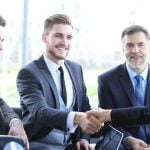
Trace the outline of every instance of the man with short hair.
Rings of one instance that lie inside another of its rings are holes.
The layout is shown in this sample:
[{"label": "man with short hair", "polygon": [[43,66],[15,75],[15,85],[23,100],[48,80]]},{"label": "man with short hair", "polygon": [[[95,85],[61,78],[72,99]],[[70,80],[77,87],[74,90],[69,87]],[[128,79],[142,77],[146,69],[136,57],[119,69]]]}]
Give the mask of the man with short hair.
[{"label": "man with short hair", "polygon": [[84,112],[90,109],[89,101],[86,92],[86,88],[84,83],[82,70],[80,65],[72,61],[66,59],[67,56],[71,48],[71,44],[73,36],[73,29],[71,21],[69,17],[63,14],[54,14],[46,19],[44,23],[44,31],[42,35],[42,39],[45,45],[45,52],[39,59],[32,62],[23,68],[19,73],[17,77],[17,85],[18,89],[21,99],[21,105],[23,109],[23,119],[26,131],[28,135],[30,141],[30,145],[33,150],[42,150],[40,149],[49,150],[54,150],[52,149],[63,150],[65,149],[70,150],[78,150],[83,147],[86,150],[93,150],[93,148],[89,145],[88,141],[89,135],[88,135],[80,130],[79,125],[83,131],[87,131],[89,133],[94,133],[100,126],[99,122],[95,117],[87,118],[87,114],[82,112]]},{"label": "man with short hair", "polygon": [[[150,104],[150,71],[149,62],[150,50],[150,46],[149,39],[150,41],[150,36],[148,32],[144,27],[138,25],[130,26],[123,31],[121,36],[122,40],[122,46],[124,54],[126,58],[126,62],[105,73],[101,74],[98,78],[98,92],[100,107],[107,109],[123,108],[141,106],[145,106]],[[124,138],[123,142],[126,148],[130,148],[134,150],[142,150],[146,144],[150,144],[150,124],[146,125],[127,126],[119,129],[124,133]]]},{"label": "man with short hair", "polygon": [[[21,121],[17,115],[15,113],[6,103],[6,101],[5,103],[1,97],[0,100],[0,133],[2,134],[6,134],[8,133],[10,135],[17,136],[23,138],[24,141],[27,147],[28,150],[29,148],[29,146],[27,137],[23,127],[23,125]],[[4,18],[1,15],[0,17],[0,51],[4,50],[3,49],[3,42],[5,39],[4,33],[5,35],[4,27],[6,26],[6,22]],[[8,127],[9,131],[6,130]]]}]

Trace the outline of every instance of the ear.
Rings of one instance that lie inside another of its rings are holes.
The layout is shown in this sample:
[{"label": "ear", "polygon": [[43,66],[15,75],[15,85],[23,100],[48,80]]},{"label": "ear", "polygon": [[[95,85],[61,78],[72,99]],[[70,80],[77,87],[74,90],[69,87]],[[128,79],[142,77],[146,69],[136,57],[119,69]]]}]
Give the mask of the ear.
[{"label": "ear", "polygon": [[47,41],[47,36],[44,32],[42,35],[42,40],[45,44]]}]

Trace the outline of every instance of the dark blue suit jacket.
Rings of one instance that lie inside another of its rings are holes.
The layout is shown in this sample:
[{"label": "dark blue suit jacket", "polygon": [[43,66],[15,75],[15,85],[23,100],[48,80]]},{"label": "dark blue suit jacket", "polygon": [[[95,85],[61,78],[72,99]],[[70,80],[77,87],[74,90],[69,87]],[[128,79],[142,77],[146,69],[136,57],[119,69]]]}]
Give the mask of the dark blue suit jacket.
[{"label": "dark blue suit jacket", "polygon": [[[56,86],[53,79],[51,74],[49,71],[47,66],[44,60],[42,55],[38,60],[32,62],[21,70],[18,74],[17,81],[17,85],[18,89],[21,99],[21,105],[23,109],[23,120],[25,128],[25,129],[30,140],[40,139],[41,138],[47,135],[53,128],[60,129],[60,130],[67,131],[66,120],[67,120],[68,112],[62,111],[59,110],[60,106],[59,105],[59,100],[57,91]],[[81,66],[71,61],[65,60],[65,64],[68,70],[72,80],[75,91],[76,97],[75,111],[82,111],[82,112],[86,111],[90,109],[89,101],[87,96],[86,93],[86,88],[83,80],[83,76]]]},{"label": "dark blue suit jacket", "polygon": [[149,124],[150,122],[150,106],[147,106],[143,107],[133,107],[123,108],[113,109],[111,113],[111,123],[115,126],[125,126],[129,125],[128,126],[140,124]]},{"label": "dark blue suit jacket", "polygon": [[[127,71],[125,64],[122,64],[111,70],[103,74],[98,77],[98,89],[99,103],[102,108],[112,108],[110,109],[117,108],[121,108],[132,107],[136,106],[136,102],[134,94],[134,90]],[[137,136],[137,132],[139,127],[137,124],[137,126],[133,126],[121,128],[121,131],[123,131],[125,135],[125,137],[131,135],[135,137]],[[150,69],[149,67],[148,73],[146,90],[145,101],[145,106],[148,105],[150,105]],[[150,136],[150,125],[145,125],[146,127],[146,134],[147,132]]]}]

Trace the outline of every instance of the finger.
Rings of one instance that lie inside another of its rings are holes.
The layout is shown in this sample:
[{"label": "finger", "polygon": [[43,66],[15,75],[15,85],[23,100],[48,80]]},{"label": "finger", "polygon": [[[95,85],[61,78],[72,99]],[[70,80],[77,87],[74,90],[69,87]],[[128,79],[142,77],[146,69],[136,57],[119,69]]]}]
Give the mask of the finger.
[{"label": "finger", "polygon": [[95,150],[95,148],[89,145],[89,150]]},{"label": "finger", "polygon": [[88,142],[80,141],[80,146],[84,148],[85,150],[89,150],[89,147],[87,143]]},{"label": "finger", "polygon": [[147,147],[147,145],[144,141],[140,141],[139,145],[140,143],[140,146],[145,147]]},{"label": "finger", "polygon": [[25,141],[26,149],[29,150],[29,143],[27,138],[26,136]]},{"label": "finger", "polygon": [[76,143],[77,149],[78,150],[80,150],[80,143],[78,142]]},{"label": "finger", "polygon": [[87,116],[91,116],[92,115],[98,118],[100,117],[100,111],[98,110],[93,110],[85,112],[87,113]]},{"label": "finger", "polygon": [[89,118],[89,120],[88,125],[92,127],[94,128],[92,129],[96,129],[96,130],[101,127],[101,125],[100,121],[96,118],[92,116]]}]

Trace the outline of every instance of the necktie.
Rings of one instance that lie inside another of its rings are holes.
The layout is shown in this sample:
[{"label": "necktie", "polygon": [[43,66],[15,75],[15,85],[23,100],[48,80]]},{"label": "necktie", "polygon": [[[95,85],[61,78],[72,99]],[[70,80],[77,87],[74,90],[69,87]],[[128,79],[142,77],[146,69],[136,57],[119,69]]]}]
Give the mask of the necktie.
[{"label": "necktie", "polygon": [[144,106],[144,90],[142,85],[142,81],[143,79],[141,75],[136,75],[135,78],[137,82],[135,86],[135,95],[137,103],[137,106]]},{"label": "necktie", "polygon": [[[135,78],[137,82],[135,86],[135,94],[137,105],[138,106],[144,106],[144,90],[142,85],[142,81],[143,79],[141,75],[136,75]],[[146,140],[145,133],[145,129],[144,125],[141,125],[139,128],[139,130],[138,134],[139,138],[144,140],[145,141]]]},{"label": "necktie", "polygon": [[59,69],[60,73],[61,87],[62,90],[61,95],[65,105],[67,104],[67,96],[65,83],[64,74],[63,68],[60,66]]}]

